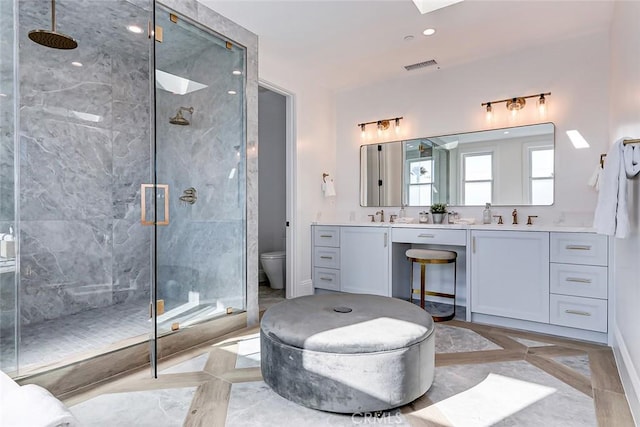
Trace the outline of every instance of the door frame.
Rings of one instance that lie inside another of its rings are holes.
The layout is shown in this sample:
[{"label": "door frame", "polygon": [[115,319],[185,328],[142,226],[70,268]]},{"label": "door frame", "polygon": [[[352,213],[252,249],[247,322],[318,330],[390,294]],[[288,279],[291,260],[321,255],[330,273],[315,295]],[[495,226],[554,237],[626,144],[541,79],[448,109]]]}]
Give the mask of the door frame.
[{"label": "door frame", "polygon": [[285,97],[286,101],[285,107],[286,113],[285,133],[286,157],[286,220],[289,225],[285,227],[286,231],[286,276],[285,281],[286,299],[297,297],[296,262],[296,248],[297,244],[296,221],[296,184],[295,180],[297,169],[297,151],[295,141],[296,130],[295,117],[295,95],[291,92],[279,86],[259,78],[258,85]]}]

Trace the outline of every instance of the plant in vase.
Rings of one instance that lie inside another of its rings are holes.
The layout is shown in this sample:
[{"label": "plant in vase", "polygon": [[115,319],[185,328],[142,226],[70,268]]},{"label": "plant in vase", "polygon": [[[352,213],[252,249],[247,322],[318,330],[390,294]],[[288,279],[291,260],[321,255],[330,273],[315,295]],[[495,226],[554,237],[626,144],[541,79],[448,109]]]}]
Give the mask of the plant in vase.
[{"label": "plant in vase", "polygon": [[443,203],[435,203],[431,205],[431,211],[433,219],[433,223],[437,223],[438,224],[442,223],[444,216],[445,212],[446,214],[447,205]]}]

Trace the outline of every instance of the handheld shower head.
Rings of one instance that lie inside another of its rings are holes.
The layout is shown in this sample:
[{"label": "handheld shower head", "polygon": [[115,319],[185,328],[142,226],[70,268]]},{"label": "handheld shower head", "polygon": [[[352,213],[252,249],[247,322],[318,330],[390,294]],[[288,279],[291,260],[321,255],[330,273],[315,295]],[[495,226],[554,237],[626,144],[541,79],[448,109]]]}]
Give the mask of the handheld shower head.
[{"label": "handheld shower head", "polygon": [[190,124],[189,120],[188,120],[183,116],[182,111],[186,111],[192,114],[194,110],[193,107],[180,107],[177,112],[175,116],[170,118],[169,122],[172,124],[179,125],[185,125],[185,126]]}]

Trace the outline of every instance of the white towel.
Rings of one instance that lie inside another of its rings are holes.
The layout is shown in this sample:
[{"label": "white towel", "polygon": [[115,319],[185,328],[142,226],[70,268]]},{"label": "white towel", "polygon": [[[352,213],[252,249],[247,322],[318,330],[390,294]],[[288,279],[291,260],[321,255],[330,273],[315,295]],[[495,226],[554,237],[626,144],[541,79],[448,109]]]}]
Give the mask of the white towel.
[{"label": "white towel", "polygon": [[598,164],[587,184],[591,187],[595,189],[595,191],[599,191],[601,176],[603,168]]},{"label": "white towel", "polygon": [[324,192],[324,197],[329,197],[336,196],[336,193],[333,180],[329,180],[328,182],[324,183],[323,182],[322,188]]},{"label": "white towel", "polygon": [[0,424],[4,427],[74,427],[80,425],[78,421],[68,409],[61,402],[45,389],[37,385],[29,384],[18,388],[11,392],[2,396],[2,403],[0,411]]},{"label": "white towel", "polygon": [[636,144],[629,144],[623,147],[624,166],[626,174],[628,178],[632,178],[640,173],[640,147]]},{"label": "white towel", "polygon": [[615,235],[618,238],[626,238],[630,227],[628,215],[627,200],[627,179],[623,156],[623,139],[630,139],[626,137],[618,140],[612,145],[608,151],[601,178],[600,189],[596,208],[594,216],[594,227],[599,234]]}]

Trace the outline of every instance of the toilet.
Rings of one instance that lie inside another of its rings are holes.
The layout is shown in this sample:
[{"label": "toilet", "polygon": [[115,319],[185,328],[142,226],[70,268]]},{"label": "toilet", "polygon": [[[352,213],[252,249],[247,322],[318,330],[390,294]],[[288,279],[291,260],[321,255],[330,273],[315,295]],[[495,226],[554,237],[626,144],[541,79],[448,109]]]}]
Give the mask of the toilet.
[{"label": "toilet", "polygon": [[285,273],[286,251],[277,251],[275,252],[267,252],[260,255],[260,260],[265,273],[272,289],[284,289]]}]

